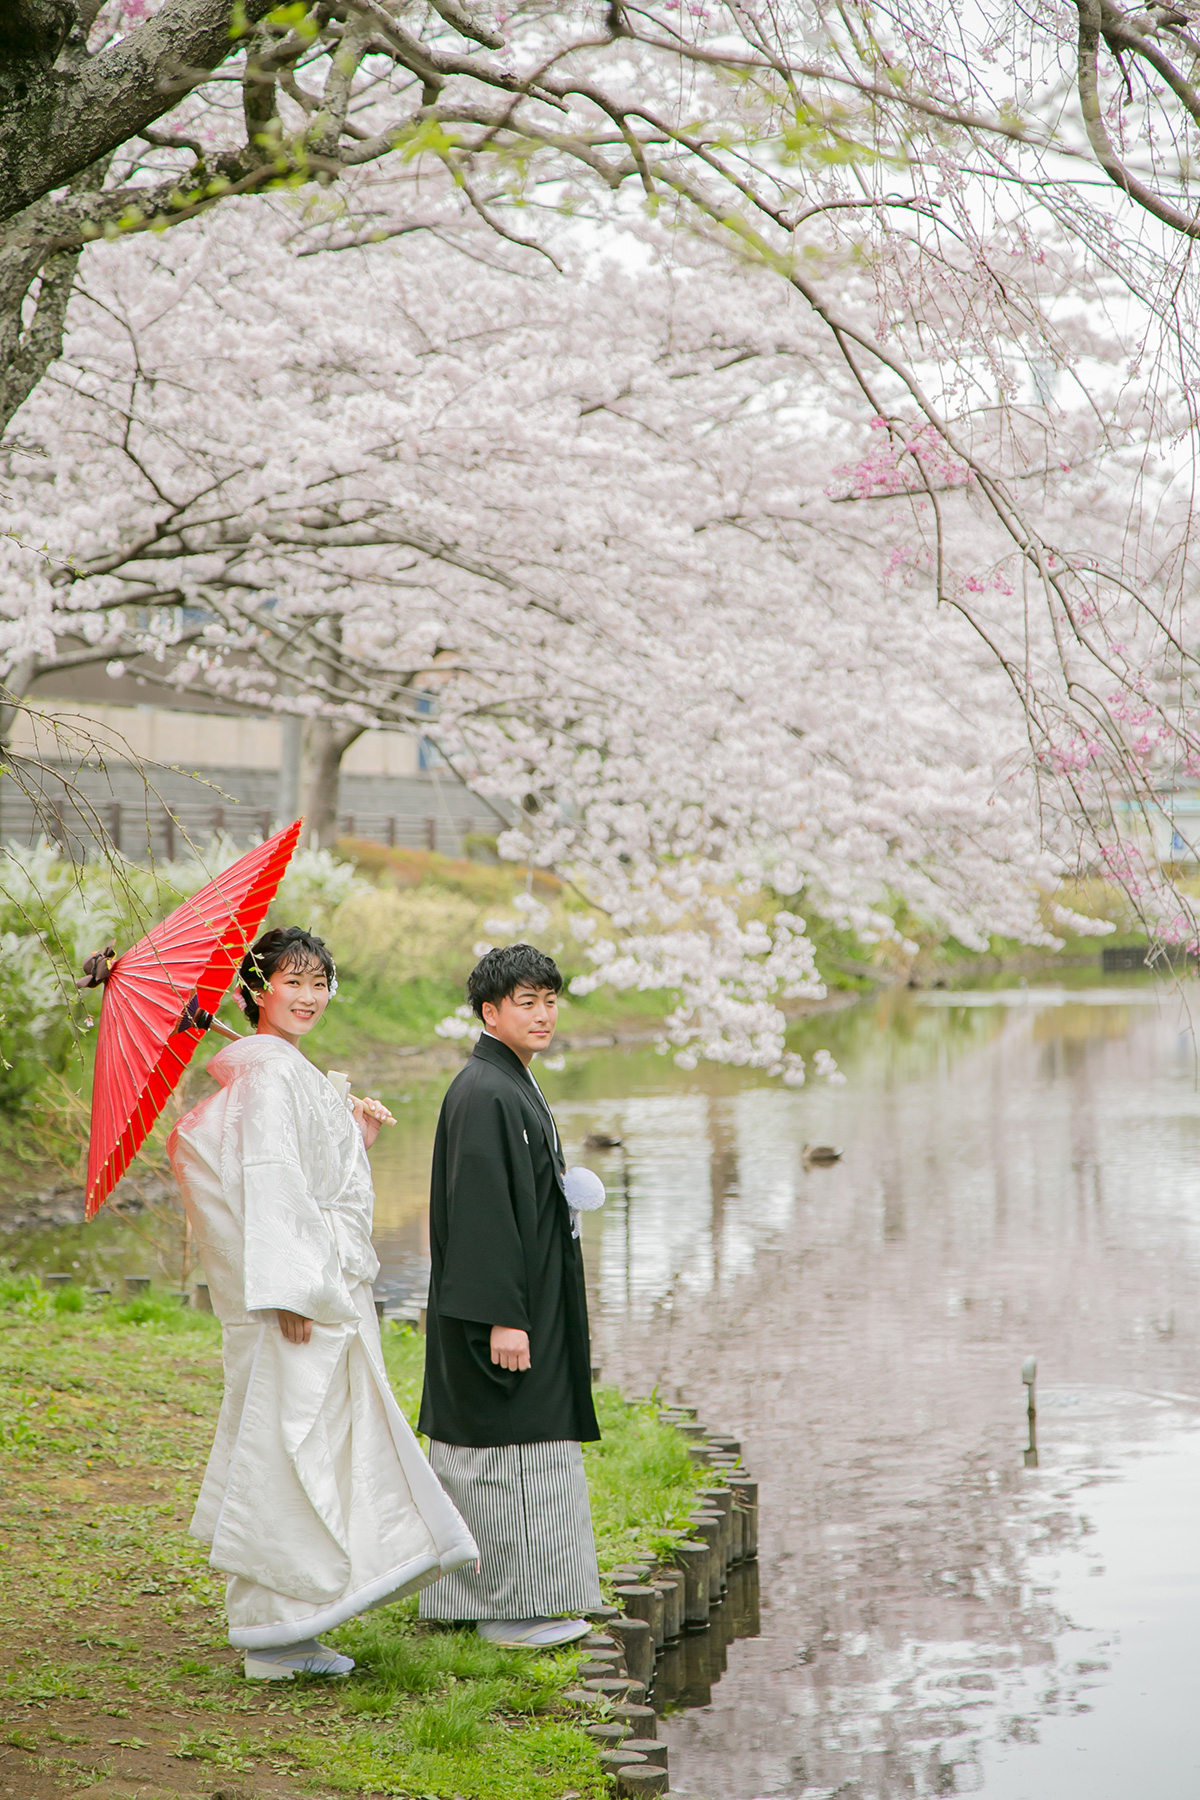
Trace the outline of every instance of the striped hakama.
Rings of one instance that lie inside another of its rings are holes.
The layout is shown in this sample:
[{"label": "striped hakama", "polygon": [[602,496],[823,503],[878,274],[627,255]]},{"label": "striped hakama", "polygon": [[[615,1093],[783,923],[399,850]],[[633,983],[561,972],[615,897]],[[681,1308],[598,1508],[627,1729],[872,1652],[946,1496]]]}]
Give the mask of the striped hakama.
[{"label": "striped hakama", "polygon": [[450,1445],[434,1439],[429,1444],[429,1463],[480,1548],[480,1572],[468,1565],[449,1572],[420,1594],[420,1616],[427,1619],[512,1621],[587,1612],[602,1603],[582,1451],[578,1441],[563,1440],[485,1447]]}]

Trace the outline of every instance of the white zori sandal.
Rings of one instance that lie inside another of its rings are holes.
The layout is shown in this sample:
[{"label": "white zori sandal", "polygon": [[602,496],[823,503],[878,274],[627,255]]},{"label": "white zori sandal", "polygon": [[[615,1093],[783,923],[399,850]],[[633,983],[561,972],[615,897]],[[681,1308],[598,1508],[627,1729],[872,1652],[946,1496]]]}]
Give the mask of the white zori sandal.
[{"label": "white zori sandal", "polygon": [[346,1676],[355,1668],[354,1658],[337,1653],[313,1637],[282,1647],[245,1652],[245,1677],[249,1680],[275,1680],[292,1679],[297,1672],[328,1676]]},{"label": "white zori sandal", "polygon": [[491,1643],[502,1648],[535,1650],[553,1647],[576,1641],[589,1633],[592,1628],[586,1619],[556,1619],[536,1618],[522,1621],[481,1621],[476,1624],[477,1633]]}]

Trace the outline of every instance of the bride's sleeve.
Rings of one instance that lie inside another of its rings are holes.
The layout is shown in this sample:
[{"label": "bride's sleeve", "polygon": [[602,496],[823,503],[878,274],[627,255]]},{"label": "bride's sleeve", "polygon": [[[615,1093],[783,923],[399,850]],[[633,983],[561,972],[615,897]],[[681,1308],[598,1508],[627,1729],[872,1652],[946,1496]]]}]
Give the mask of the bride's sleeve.
[{"label": "bride's sleeve", "polygon": [[334,1232],[318,1204],[305,1165],[301,1111],[307,1104],[302,1090],[285,1069],[270,1065],[255,1071],[244,1090],[240,1125],[242,1198],[245,1242],[244,1269],[246,1310],[285,1309],[327,1325],[354,1321],[358,1316],[342,1272]]}]

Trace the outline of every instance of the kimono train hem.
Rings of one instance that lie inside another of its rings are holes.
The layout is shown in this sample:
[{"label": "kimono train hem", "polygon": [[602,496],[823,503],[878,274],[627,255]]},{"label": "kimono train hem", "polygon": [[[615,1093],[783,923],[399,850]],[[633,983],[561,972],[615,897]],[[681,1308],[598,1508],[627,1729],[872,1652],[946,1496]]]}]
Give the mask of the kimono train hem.
[{"label": "kimono train hem", "polygon": [[[238,1649],[280,1648],[333,1629],[359,1613],[390,1603],[439,1578],[442,1572],[440,1559],[427,1554],[359,1588],[320,1610],[283,1624],[238,1627],[230,1624],[228,1638],[231,1647]],[[231,1620],[246,1597],[241,1591],[253,1585],[238,1577],[231,1577],[227,1585],[227,1611]]]}]

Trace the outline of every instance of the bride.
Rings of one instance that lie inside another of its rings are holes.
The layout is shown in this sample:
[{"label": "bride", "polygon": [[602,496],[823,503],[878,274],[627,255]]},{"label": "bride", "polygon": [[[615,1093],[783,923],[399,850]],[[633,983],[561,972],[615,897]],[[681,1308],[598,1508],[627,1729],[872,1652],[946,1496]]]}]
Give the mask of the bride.
[{"label": "bride", "polygon": [[244,1651],[247,1678],[288,1679],[297,1671],[348,1674],[354,1662],[319,1643],[316,1635],[365,1610],[421,1588],[478,1558],[477,1546],[431,1470],[392,1395],[385,1373],[371,1283],[379,1268],[371,1243],[373,1186],[366,1152],[389,1113],[375,1101],[349,1103],[300,1050],[300,1041],[318,1023],[337,985],[333,959],[321,939],[294,927],[266,931],[241,961],[238,999],[256,1033],[226,1046],[207,1065],[221,1089],[187,1113],[170,1136],[168,1149],[223,1331],[225,1390],[214,1442],[190,1530],[210,1547],[210,1564],[225,1575],[230,1644]]}]

